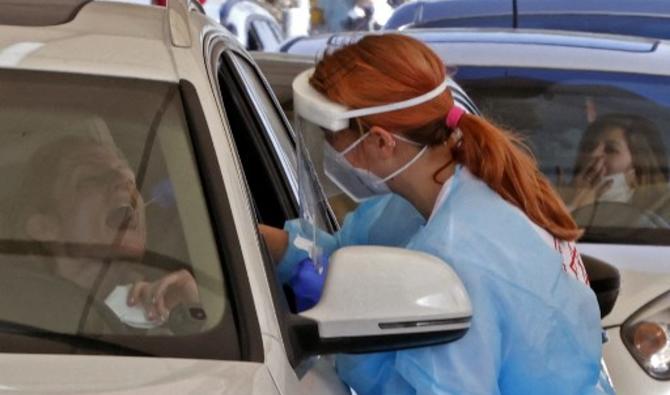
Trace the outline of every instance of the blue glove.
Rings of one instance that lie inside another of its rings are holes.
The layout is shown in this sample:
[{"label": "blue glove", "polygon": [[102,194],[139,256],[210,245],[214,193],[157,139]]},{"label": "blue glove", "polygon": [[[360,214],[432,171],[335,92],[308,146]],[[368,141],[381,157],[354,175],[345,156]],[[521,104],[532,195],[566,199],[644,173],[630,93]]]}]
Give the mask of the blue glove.
[{"label": "blue glove", "polygon": [[322,257],[323,270],[319,271],[311,259],[309,258],[304,259],[296,265],[292,276],[288,283],[292,290],[295,298],[295,305],[298,312],[304,311],[309,309],[316,305],[320,299],[325,281],[328,265],[328,258]]}]

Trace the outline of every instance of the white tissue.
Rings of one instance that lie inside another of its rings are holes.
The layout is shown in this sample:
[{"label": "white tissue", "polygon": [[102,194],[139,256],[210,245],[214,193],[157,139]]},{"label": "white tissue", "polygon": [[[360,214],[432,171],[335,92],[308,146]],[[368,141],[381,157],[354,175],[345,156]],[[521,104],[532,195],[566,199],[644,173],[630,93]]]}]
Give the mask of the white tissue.
[{"label": "white tissue", "polygon": [[148,320],[146,316],[144,308],[140,304],[132,307],[127,305],[127,299],[132,285],[119,285],[109,294],[105,301],[106,305],[113,311],[122,322],[132,327],[142,329],[150,329],[159,326],[161,322]]}]

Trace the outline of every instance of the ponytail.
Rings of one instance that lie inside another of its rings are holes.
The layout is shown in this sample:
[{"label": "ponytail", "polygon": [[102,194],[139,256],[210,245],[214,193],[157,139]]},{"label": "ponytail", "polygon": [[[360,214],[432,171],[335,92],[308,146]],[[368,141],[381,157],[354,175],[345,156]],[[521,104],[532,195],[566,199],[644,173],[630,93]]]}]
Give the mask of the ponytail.
[{"label": "ponytail", "polygon": [[577,240],[582,234],[558,195],[538,168],[536,162],[519,137],[502,131],[484,119],[470,114],[464,114],[457,125],[462,132],[462,142],[452,148],[452,154],[457,162],[467,167],[469,171],[479,178],[506,200],[519,208],[535,223],[559,239],[569,241]]}]

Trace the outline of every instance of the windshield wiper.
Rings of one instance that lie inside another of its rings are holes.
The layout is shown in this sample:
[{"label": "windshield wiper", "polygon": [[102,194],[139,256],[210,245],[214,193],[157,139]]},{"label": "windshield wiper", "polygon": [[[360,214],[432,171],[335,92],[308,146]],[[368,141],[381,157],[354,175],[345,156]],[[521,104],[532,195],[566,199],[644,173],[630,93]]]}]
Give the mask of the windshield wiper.
[{"label": "windshield wiper", "polygon": [[77,348],[99,350],[111,354],[117,354],[135,356],[153,356],[153,354],[108,341],[98,337],[85,336],[58,332],[47,329],[25,324],[4,320],[0,320],[0,336],[3,334],[10,334],[54,341],[71,345]]}]

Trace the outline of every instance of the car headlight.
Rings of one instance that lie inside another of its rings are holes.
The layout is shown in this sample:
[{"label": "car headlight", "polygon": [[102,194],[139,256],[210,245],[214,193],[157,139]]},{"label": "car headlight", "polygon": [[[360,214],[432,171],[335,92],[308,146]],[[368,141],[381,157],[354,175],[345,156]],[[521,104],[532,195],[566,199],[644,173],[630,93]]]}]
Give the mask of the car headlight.
[{"label": "car headlight", "polygon": [[664,380],[670,380],[670,292],[657,298],[637,311],[622,325],[622,340],[634,358],[647,373],[655,379]]}]

